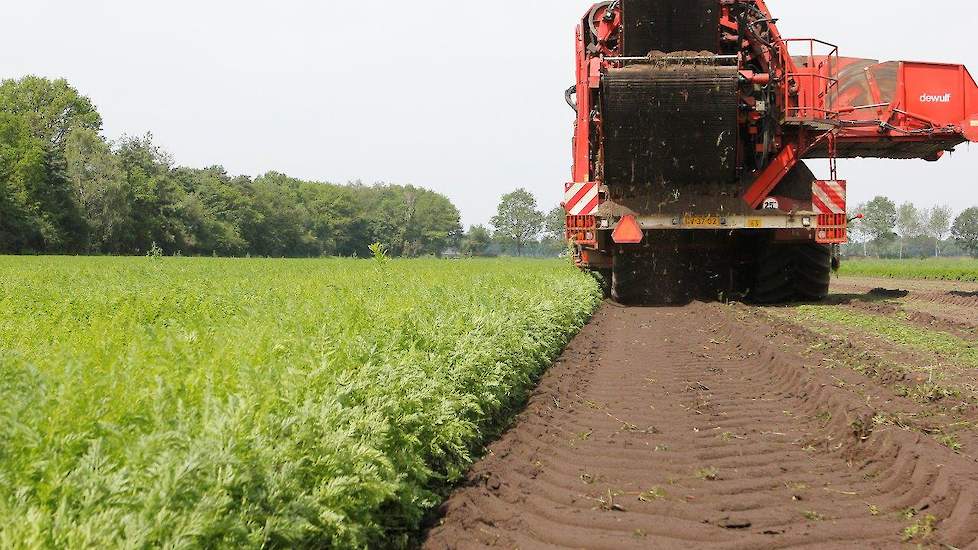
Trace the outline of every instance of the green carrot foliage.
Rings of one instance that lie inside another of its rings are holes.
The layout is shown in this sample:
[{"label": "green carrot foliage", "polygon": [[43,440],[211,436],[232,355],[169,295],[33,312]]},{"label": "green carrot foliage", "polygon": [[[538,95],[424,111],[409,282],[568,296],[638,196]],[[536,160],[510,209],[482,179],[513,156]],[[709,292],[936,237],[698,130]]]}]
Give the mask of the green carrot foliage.
[{"label": "green carrot foliage", "polygon": [[409,545],[427,513],[439,504],[447,487],[458,481],[484,444],[521,405],[535,381],[589,317],[601,297],[593,279],[560,262],[393,260],[384,262],[347,260],[236,260],[161,258],[0,258],[0,548],[355,548]]}]

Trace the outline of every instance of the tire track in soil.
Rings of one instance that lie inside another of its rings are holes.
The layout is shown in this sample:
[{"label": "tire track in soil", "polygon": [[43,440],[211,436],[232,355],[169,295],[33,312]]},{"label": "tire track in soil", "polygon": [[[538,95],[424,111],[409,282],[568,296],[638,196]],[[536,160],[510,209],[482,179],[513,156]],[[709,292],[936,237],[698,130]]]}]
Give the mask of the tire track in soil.
[{"label": "tire track in soil", "polygon": [[470,472],[466,484],[442,506],[443,517],[424,542],[424,548],[784,548],[788,547],[897,548],[910,521],[900,514],[909,507],[936,516],[938,531],[932,539],[959,548],[976,547],[978,483],[974,465],[955,456],[928,438],[894,429],[872,434],[874,412],[853,395],[837,388],[819,369],[806,369],[798,351],[767,342],[769,325],[745,308],[696,303],[683,308],[624,308],[605,304],[547,375],[514,426]]}]

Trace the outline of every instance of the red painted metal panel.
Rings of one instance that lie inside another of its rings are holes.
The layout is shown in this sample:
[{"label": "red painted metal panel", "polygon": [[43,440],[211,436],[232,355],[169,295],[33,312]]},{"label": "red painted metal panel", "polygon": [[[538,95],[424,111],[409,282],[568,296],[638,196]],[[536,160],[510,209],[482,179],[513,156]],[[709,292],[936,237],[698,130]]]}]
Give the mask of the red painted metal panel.
[{"label": "red painted metal panel", "polygon": [[565,187],[565,196],[563,205],[568,215],[575,216],[591,216],[595,215],[600,204],[599,184],[592,182],[584,183],[568,183]]},{"label": "red painted metal panel", "polygon": [[978,111],[978,87],[968,71],[961,65],[948,65],[933,63],[903,62],[901,72],[902,110],[912,114],[937,126],[953,125],[963,129],[964,125],[970,126],[970,117]]},{"label": "red painted metal panel", "polygon": [[843,244],[848,242],[848,223],[846,197],[847,189],[847,182],[839,180],[818,180],[813,183],[813,209],[817,214],[816,242],[823,244]]},{"label": "red painted metal panel", "polygon": [[845,181],[831,180],[818,180],[813,183],[813,210],[819,214],[846,214],[846,203],[847,185]]},{"label": "red painted metal panel", "polygon": [[758,208],[777,185],[799,161],[798,146],[792,143],[786,145],[770,164],[758,175],[754,182],[744,194],[744,200],[753,208]]},{"label": "red painted metal panel", "polygon": [[640,224],[634,216],[630,215],[626,215],[621,219],[612,236],[613,241],[618,244],[638,244],[642,242],[644,238],[644,234]]},{"label": "red painted metal panel", "polygon": [[587,60],[582,25],[577,28],[577,86],[576,91],[577,115],[574,138],[574,160],[572,178],[575,182],[590,181],[590,133],[591,93],[588,85]]}]

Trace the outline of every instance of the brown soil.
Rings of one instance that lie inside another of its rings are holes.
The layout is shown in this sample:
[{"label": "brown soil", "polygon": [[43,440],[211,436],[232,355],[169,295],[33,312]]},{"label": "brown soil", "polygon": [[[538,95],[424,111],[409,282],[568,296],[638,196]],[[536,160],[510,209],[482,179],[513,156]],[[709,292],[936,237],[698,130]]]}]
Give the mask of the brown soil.
[{"label": "brown soil", "polygon": [[954,283],[938,281],[914,281],[879,278],[844,277],[833,282],[834,299],[841,300],[893,301],[908,310],[931,315],[939,322],[946,322],[963,329],[978,329],[978,284],[970,283]]},{"label": "brown soil", "polygon": [[467,481],[443,506],[443,516],[427,537],[425,548],[780,548],[800,546],[834,548],[895,548],[906,542],[937,548],[978,548],[978,464],[966,455],[954,454],[925,432],[894,418],[916,415],[926,408],[896,396],[883,384],[849,370],[825,368],[822,352],[812,352],[811,341],[752,307],[697,303],[679,308],[625,308],[605,304],[546,376],[518,421],[470,472]]}]

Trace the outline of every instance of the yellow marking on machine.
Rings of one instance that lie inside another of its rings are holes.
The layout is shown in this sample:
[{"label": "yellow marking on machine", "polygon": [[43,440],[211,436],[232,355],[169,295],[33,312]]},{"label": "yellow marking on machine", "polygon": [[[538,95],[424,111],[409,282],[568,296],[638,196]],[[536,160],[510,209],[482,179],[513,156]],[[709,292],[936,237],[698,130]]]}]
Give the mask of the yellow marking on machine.
[{"label": "yellow marking on machine", "polygon": [[686,215],[683,220],[683,224],[687,226],[698,227],[718,227],[722,225],[720,217],[711,215],[701,216]]}]

